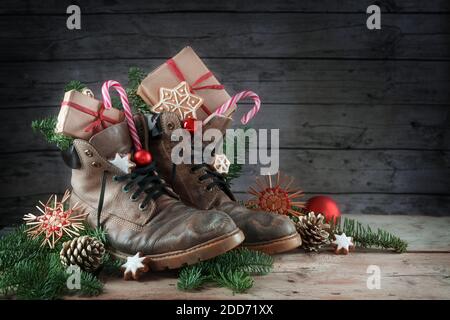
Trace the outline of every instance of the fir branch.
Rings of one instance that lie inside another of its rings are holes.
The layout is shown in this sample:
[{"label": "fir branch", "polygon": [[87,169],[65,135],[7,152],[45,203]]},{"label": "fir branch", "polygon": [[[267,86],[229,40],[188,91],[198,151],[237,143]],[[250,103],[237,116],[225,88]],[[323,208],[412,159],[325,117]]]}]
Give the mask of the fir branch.
[{"label": "fir branch", "polygon": [[49,117],[39,120],[33,120],[31,126],[34,132],[38,132],[42,134],[48,143],[56,145],[59,149],[63,150],[67,150],[74,140],[71,138],[55,132],[56,125],[57,121],[56,117]]},{"label": "fir branch", "polygon": [[127,88],[126,91],[131,105],[133,110],[136,112],[149,113],[150,111],[149,107],[148,106],[136,92],[134,89]]},{"label": "fir branch", "polygon": [[232,179],[233,180],[240,177],[242,173],[243,165],[241,164],[236,163],[232,163],[229,168],[229,172],[225,175],[225,180],[230,184],[232,183]]},{"label": "fir branch", "polygon": [[75,90],[81,92],[84,88],[88,87],[86,85],[81,82],[77,80],[71,80],[70,82],[66,84],[64,88],[64,92],[70,91],[71,90]]},{"label": "fir branch", "polygon": [[111,101],[111,103],[112,107],[123,111],[123,106],[121,102],[120,97],[115,93],[113,91],[111,97],[110,95]]},{"label": "fir branch", "polygon": [[343,223],[339,219],[332,228],[334,233],[344,233],[348,236],[353,238],[355,245],[365,248],[373,248],[392,249],[396,252],[401,253],[406,252],[407,246],[407,242],[392,234],[384,230],[379,229],[375,232],[369,226],[365,226],[361,223],[353,219],[344,218]]},{"label": "fir branch", "polygon": [[137,67],[130,67],[129,71],[128,72],[128,86],[131,90],[132,89],[136,90],[142,81],[145,77],[146,76],[145,72],[141,69]]},{"label": "fir branch", "polygon": [[258,251],[249,250],[245,248],[242,248],[237,250],[233,250],[227,253],[228,254],[221,255],[215,258],[213,266],[223,266],[232,270],[236,270],[244,272],[255,275],[266,275],[272,271],[273,263],[273,258],[268,255],[262,254]]},{"label": "fir branch", "polygon": [[269,273],[272,269],[273,262],[273,258],[261,252],[249,250],[244,248],[240,248],[226,253],[213,259],[194,265],[185,267],[179,272],[178,289],[183,290],[191,290],[198,289],[207,283],[212,283],[222,287],[227,287],[234,292],[242,293],[252,287],[253,283],[252,274],[261,275]]},{"label": "fir branch", "polygon": [[217,285],[221,287],[226,287],[231,289],[235,293],[243,293],[250,289],[253,285],[254,281],[248,273],[244,271],[238,270],[232,270],[228,268],[223,268],[219,264],[218,267],[213,273],[212,277]]},{"label": "fir branch", "polygon": [[[42,238],[31,239],[25,232],[27,226],[23,225],[0,239],[0,294],[7,297],[12,296],[21,299],[56,299],[68,294],[93,295],[97,295],[101,293],[103,285],[98,278],[91,274],[82,271],[80,275],[81,286],[79,290],[69,290],[66,283],[69,275],[61,264],[59,254],[64,239],[60,240],[54,250],[41,245]],[[97,230],[87,229],[82,232],[100,237],[104,237],[104,230]],[[106,257],[109,263],[114,264],[110,261],[110,257]]]},{"label": "fir branch", "polygon": [[30,239],[24,231],[28,228],[24,225],[22,225],[14,231],[4,236],[0,240],[0,273],[2,273],[6,270],[12,268],[15,264],[27,259],[32,258],[41,254],[43,249],[40,245],[41,243],[39,239]]},{"label": "fir branch", "polygon": [[192,266],[184,268],[180,271],[179,278],[177,285],[177,289],[185,291],[197,289],[205,284],[210,278],[204,274],[205,270],[205,265],[200,263]]},{"label": "fir branch", "polygon": [[83,271],[81,273],[80,285],[80,289],[75,293],[79,294],[83,296],[96,296],[102,293],[103,289],[103,284],[98,278],[91,274]]},{"label": "fir branch", "polygon": [[140,84],[146,75],[144,71],[139,68],[135,67],[130,67],[128,74],[128,87],[126,90],[130,103],[134,111],[139,111],[143,113],[149,113],[149,108],[147,105],[137,93],[137,90]]},{"label": "fir branch", "polygon": [[121,269],[120,269],[123,263],[121,260],[111,256],[110,254],[106,252],[103,258],[101,271],[105,274],[111,276],[121,276],[122,274]]}]

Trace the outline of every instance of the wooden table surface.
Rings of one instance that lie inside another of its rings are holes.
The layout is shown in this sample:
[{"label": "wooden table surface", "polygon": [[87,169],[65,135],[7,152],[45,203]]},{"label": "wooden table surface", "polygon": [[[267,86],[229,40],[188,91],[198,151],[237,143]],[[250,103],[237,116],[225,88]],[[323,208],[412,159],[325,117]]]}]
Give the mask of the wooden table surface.
[{"label": "wooden table surface", "polygon": [[[375,227],[379,226],[396,234],[409,242],[408,252],[403,254],[373,250],[368,250],[351,252],[348,256],[336,255],[331,252],[323,252],[319,254],[307,254],[300,250],[275,256],[274,271],[268,275],[255,278],[254,286],[246,294],[234,294],[228,289],[212,287],[207,287],[199,291],[183,292],[176,289],[177,276],[176,272],[170,272],[147,274],[140,282],[130,281],[126,282],[116,278],[107,279],[104,292],[97,299],[269,299],[450,299],[450,217],[400,216],[353,215],[357,220]],[[367,280],[370,275],[366,272],[370,265],[379,266],[381,275],[379,289],[367,289]]]}]

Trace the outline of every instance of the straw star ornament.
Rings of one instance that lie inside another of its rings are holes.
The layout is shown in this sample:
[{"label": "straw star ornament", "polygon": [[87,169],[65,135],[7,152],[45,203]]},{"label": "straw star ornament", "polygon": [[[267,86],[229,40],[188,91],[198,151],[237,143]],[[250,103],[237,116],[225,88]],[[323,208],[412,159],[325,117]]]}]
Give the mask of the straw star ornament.
[{"label": "straw star ornament", "polygon": [[36,208],[43,214],[38,216],[30,213],[26,214],[23,219],[30,228],[26,229],[27,234],[33,238],[36,238],[42,235],[44,236],[42,246],[46,244],[51,248],[54,248],[56,243],[65,235],[70,237],[79,236],[79,231],[84,229],[83,222],[88,213],[80,214],[78,212],[77,202],[72,208],[65,209],[65,204],[70,197],[70,193],[68,189],[60,202],[58,200],[56,195],[52,195],[45,204],[39,201],[39,204],[43,207],[36,206]]},{"label": "straw star ornament", "polygon": [[283,215],[291,215],[298,216],[301,214],[291,207],[295,206],[299,208],[304,208],[304,203],[295,199],[303,196],[303,191],[297,188],[290,188],[295,178],[282,175],[278,172],[274,181],[270,175],[265,176],[265,181],[262,181],[258,178],[256,178],[256,186],[250,187],[248,193],[256,197],[248,201],[249,205],[254,206],[265,211],[277,213]]}]

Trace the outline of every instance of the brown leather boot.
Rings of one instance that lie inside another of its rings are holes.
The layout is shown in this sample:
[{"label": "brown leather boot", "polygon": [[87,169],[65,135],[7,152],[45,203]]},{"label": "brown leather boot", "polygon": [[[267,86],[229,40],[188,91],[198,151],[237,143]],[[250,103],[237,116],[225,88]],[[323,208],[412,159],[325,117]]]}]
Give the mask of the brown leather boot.
[{"label": "brown leather boot", "polygon": [[[107,160],[113,159],[116,153],[128,153],[132,146],[126,122],[124,122],[107,128],[95,135],[88,141],[77,139],[73,143],[79,158],[80,168],[72,170],[72,190],[71,202],[78,202],[81,209],[88,213],[87,222],[94,227],[99,224],[106,230],[111,253],[122,258],[135,255],[138,251],[149,257],[149,267],[153,270],[171,269],[215,257],[239,245],[245,237],[229,216],[217,210],[204,211],[189,207],[181,202],[175,194],[158,175],[154,164],[136,169],[130,174],[125,174]],[[105,189],[103,201],[99,200],[103,185]],[[102,212],[98,218],[98,211]]]},{"label": "brown leather boot", "polygon": [[[301,239],[293,223],[288,217],[261,211],[251,210],[239,204],[235,199],[223,177],[207,164],[181,164],[174,166],[171,160],[171,150],[179,142],[172,142],[170,138],[173,130],[182,127],[179,119],[175,113],[164,112],[157,116],[146,116],[150,119],[157,119],[156,128],[152,131],[157,131],[149,141],[149,149],[160,167],[160,174],[173,188],[180,196],[182,201],[187,205],[206,210],[216,209],[227,213],[244,233],[245,239],[243,245],[251,249],[258,250],[271,254],[287,251],[297,248],[301,243]],[[203,129],[214,128],[225,131],[231,120],[230,118],[214,117]]]}]

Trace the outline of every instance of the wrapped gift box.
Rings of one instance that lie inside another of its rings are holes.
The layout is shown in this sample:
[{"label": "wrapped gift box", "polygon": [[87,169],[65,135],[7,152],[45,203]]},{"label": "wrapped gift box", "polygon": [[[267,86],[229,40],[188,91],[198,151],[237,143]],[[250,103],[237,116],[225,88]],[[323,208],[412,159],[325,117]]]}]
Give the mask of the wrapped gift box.
[{"label": "wrapped gift box", "polygon": [[[143,80],[138,88],[137,93],[148,105],[153,106],[159,102],[160,88],[175,88],[181,81],[186,81],[189,85],[192,93],[203,99],[203,104],[197,111],[197,119],[202,120],[206,118],[230,98],[230,96],[223,87],[198,56],[191,47],[186,47],[172,58],[152,72]],[[226,116],[228,116],[235,110],[235,106],[227,110]]]},{"label": "wrapped gift box", "polygon": [[58,117],[55,131],[71,137],[88,140],[92,135],[111,125],[124,121],[124,114],[120,110],[113,108],[108,110],[104,109],[102,102],[75,90],[72,90],[65,93],[64,97]]}]

